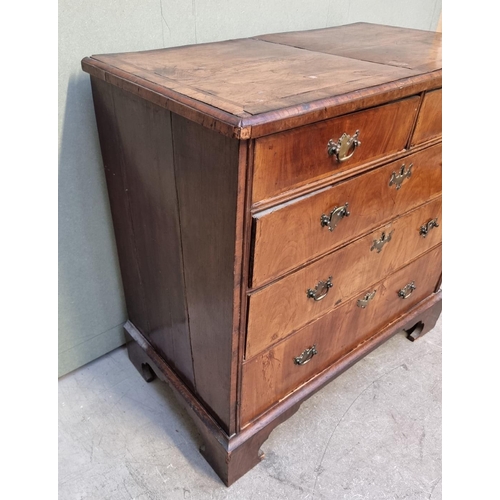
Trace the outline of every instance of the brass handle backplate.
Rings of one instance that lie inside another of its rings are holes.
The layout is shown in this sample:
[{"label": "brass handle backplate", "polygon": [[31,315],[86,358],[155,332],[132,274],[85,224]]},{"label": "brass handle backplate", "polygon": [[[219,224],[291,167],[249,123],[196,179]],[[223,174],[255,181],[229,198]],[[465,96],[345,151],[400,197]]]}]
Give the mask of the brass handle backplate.
[{"label": "brass handle backplate", "polygon": [[432,219],[425,224],[420,227],[420,229],[419,234],[424,238],[426,237],[430,230],[434,228],[435,227],[439,227],[438,220],[438,218],[434,218],[436,219]]},{"label": "brass handle backplate", "polygon": [[363,309],[367,307],[368,303],[375,297],[376,291],[375,289],[373,292],[369,293],[366,294],[363,299],[359,299],[357,302],[357,307],[363,308]]},{"label": "brass handle backplate", "polygon": [[374,240],[370,249],[372,251],[376,249],[378,254],[379,253],[381,252],[385,244],[391,241],[394,230],[393,230],[388,234],[387,234],[383,231],[380,239],[376,240]]},{"label": "brass handle backplate", "polygon": [[404,180],[410,178],[412,174],[413,163],[411,163],[408,168],[408,170],[405,170],[406,167],[405,164],[402,165],[398,173],[394,172],[392,174],[389,182],[389,186],[395,185],[397,191],[400,189]]},{"label": "brass handle backplate", "polygon": [[312,347],[303,351],[301,355],[294,358],[294,364],[299,365],[303,365],[307,363],[311,360],[313,356],[317,354],[316,346],[314,344]]},{"label": "brass handle backplate", "polygon": [[315,302],[322,300],[328,293],[330,288],[333,287],[332,276],[328,276],[330,277],[325,281],[319,281],[314,289],[308,289],[306,293],[308,298],[313,298]]},{"label": "brass handle backplate", "polygon": [[345,217],[349,217],[350,213],[348,209],[348,204],[347,202],[342,206],[336,207],[331,211],[329,215],[322,214],[320,218],[320,223],[322,227],[328,227],[329,231],[333,231],[337,226],[340,221]]},{"label": "brass handle backplate", "polygon": [[416,288],[415,282],[413,281],[409,283],[403,288],[398,291],[398,296],[403,299],[405,299],[409,297],[413,292]]},{"label": "brass handle backplate", "polygon": [[355,134],[351,137],[349,134],[345,133],[335,142],[333,139],[330,139],[327,145],[328,155],[331,156],[335,156],[338,162],[343,162],[349,159],[353,156],[355,151],[362,143],[358,140],[359,130],[356,130]]}]

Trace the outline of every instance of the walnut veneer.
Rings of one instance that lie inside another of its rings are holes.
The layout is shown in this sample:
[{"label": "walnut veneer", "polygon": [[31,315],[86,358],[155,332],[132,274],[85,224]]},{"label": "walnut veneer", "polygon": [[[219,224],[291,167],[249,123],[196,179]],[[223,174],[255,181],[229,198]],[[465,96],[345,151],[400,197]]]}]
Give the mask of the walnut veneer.
[{"label": "walnut veneer", "polygon": [[260,447],[272,430],[296,411],[301,402],[402,328],[413,341],[433,327],[441,311],[441,34],[423,31],[361,23],[346,26],[134,53],[95,55],[81,61],[90,78],[129,320],[125,326],[130,359],[147,381],[157,376],[169,383],[199,428],[205,442],[201,452],[228,486],[261,460]]}]

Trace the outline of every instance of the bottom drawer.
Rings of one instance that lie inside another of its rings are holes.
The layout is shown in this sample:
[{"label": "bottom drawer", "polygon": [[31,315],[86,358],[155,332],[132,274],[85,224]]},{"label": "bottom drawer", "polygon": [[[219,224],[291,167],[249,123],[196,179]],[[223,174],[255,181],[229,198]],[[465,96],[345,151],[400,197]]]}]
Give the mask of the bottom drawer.
[{"label": "bottom drawer", "polygon": [[[336,309],[296,332],[296,333],[244,363],[242,376],[241,411],[242,426],[246,424],[305,382],[325,369],[361,343],[377,333],[386,325],[395,320],[434,292],[441,273],[441,244],[379,283]],[[415,289],[408,285],[414,283]],[[362,302],[366,297],[370,300]]]}]

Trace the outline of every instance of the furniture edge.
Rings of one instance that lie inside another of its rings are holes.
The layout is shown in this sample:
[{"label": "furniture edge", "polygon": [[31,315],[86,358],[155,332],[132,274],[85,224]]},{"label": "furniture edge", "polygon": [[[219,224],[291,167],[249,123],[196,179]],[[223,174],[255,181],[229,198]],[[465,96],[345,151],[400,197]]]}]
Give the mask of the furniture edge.
[{"label": "furniture edge", "polygon": [[244,140],[253,139],[331,118],[406,97],[426,91],[442,87],[442,70],[428,72],[363,89],[309,102],[304,104],[286,107],[248,117],[242,118],[193,98],[154,83],[96,59],[94,56],[83,58],[81,62],[82,70],[92,76],[140,97],[231,138]]}]

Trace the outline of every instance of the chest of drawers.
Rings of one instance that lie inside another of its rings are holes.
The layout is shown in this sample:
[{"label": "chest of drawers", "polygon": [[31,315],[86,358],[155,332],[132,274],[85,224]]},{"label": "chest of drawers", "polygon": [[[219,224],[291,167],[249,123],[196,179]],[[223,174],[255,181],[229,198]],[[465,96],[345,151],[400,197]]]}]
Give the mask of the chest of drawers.
[{"label": "chest of drawers", "polygon": [[143,52],[92,56],[82,61],[83,70],[91,75],[93,98],[129,320],[125,326],[129,358],[148,382],[156,376],[169,383],[198,426],[205,442],[201,452],[228,486],[259,462],[261,445],[276,426],[294,413],[305,399],[398,331],[405,330],[412,341],[433,327],[441,311],[441,34],[360,23],[339,27]]}]

